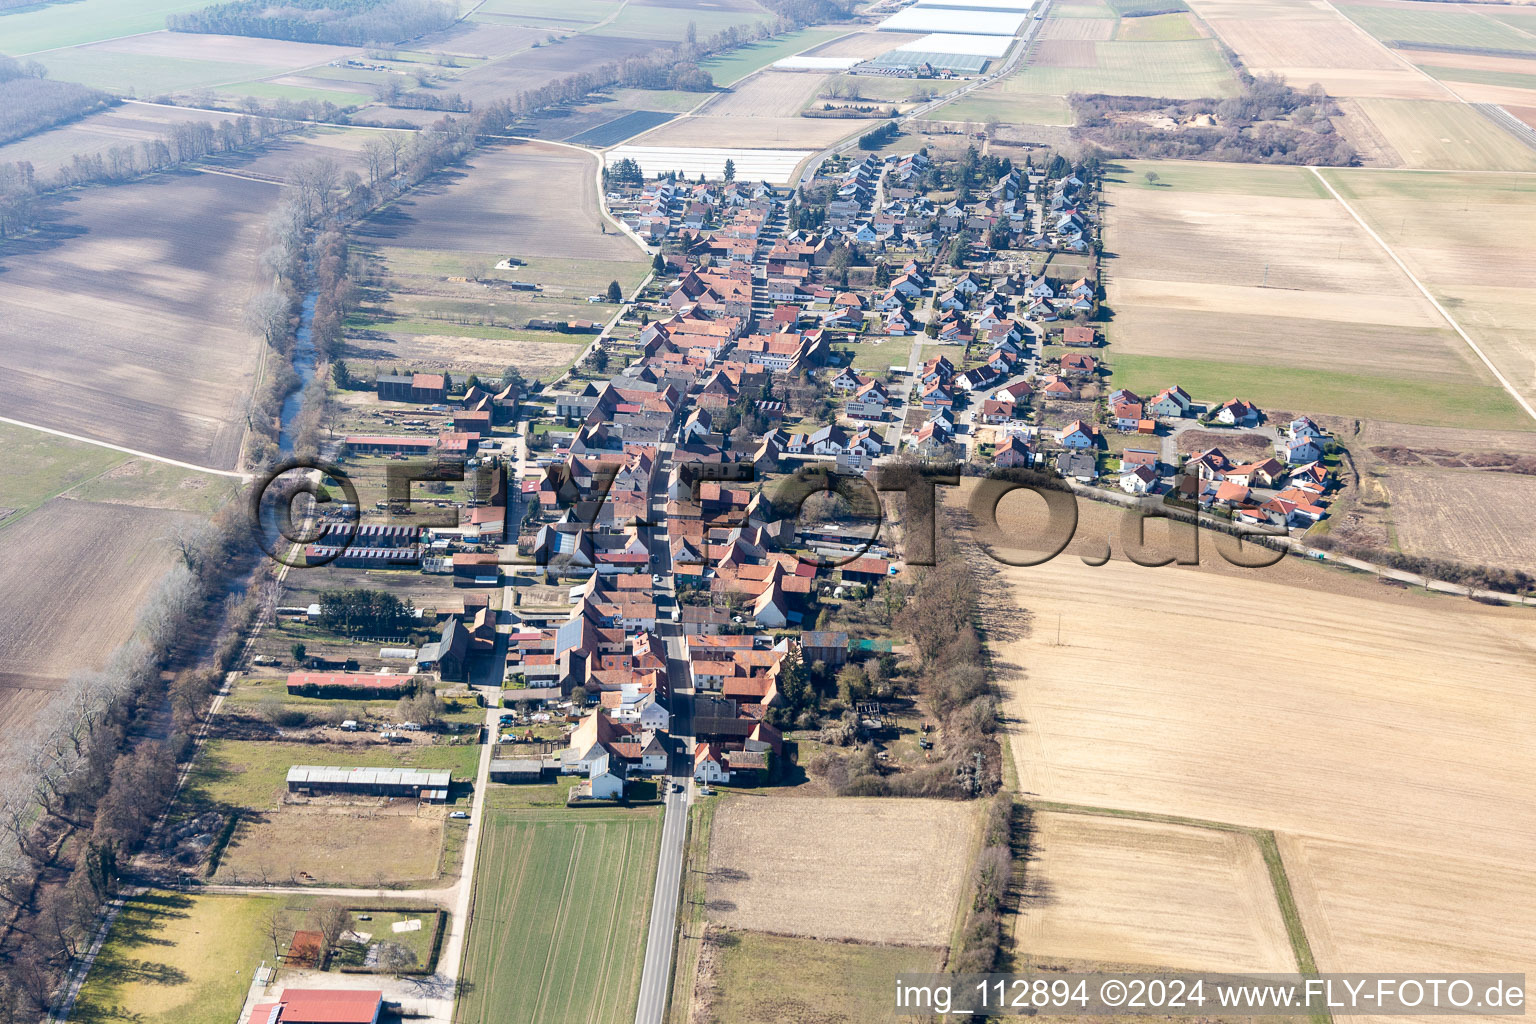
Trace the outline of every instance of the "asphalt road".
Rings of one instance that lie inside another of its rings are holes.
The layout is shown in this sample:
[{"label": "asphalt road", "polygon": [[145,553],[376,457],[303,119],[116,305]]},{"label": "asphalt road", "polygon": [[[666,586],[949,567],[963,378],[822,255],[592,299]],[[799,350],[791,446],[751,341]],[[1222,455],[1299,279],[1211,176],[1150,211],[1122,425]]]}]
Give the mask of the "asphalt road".
[{"label": "asphalt road", "polygon": [[635,1024],[660,1024],[665,1016],[671,980],[672,959],[682,878],[690,786],[692,738],[692,699],[680,625],[669,620],[676,603],[665,511],[665,482],[670,471],[674,444],[662,444],[651,478],[650,520],[659,525],[651,531],[652,572],[661,576],[661,582],[654,587],[658,611],[657,632],[664,644],[668,662],[670,734],[672,744],[670,776],[660,782],[665,786],[664,818]]}]

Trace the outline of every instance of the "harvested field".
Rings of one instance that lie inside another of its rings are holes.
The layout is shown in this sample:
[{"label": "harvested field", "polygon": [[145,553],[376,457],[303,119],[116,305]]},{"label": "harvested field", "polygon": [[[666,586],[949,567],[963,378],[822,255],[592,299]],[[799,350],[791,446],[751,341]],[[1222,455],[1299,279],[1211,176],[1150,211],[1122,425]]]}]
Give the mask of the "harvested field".
[{"label": "harvested field", "polygon": [[284,883],[306,875],[303,882],[371,888],[406,882],[429,882],[439,877],[444,833],[444,810],[398,800],[385,807],[333,805],[283,806],[274,810],[244,814],[220,860],[215,881],[223,884]]},{"label": "harvested field", "polygon": [[739,798],[727,801],[716,813],[710,846],[708,895],[710,919],[729,927],[811,937],[913,945],[947,945],[976,832],[977,807],[945,801],[824,798],[773,800]]},{"label": "harvested field", "polygon": [[[1115,37],[1117,22],[1112,19],[1084,18],[1050,18],[1042,27],[1037,37],[1041,42],[1072,41],[1076,40],[1091,41],[1106,41]],[[1037,56],[1043,49],[1043,45],[1036,48]]]},{"label": "harvested field", "polygon": [[594,160],[580,153],[529,142],[476,153],[462,169],[444,174],[369,219],[356,231],[360,241],[414,249],[501,254],[537,238],[540,256],[590,260],[640,260],[640,247],[614,229],[601,234]]},{"label": "harvested field", "polygon": [[144,182],[82,192],[60,199],[55,220],[31,239],[8,246],[0,282],[0,388],[7,396],[7,413],[15,418],[198,464],[231,469],[239,457],[248,400],[263,345],[240,325],[245,303],[257,289],[264,220],[279,198],[277,186],[224,175],[187,172],[160,176]]},{"label": "harvested field", "polygon": [[1023,904],[1016,932],[1017,950],[1031,958],[1067,958],[1193,970],[1277,972],[1296,970],[1296,963],[1262,854],[1256,842],[1247,834],[1101,816],[1037,811],[1033,816]]},{"label": "harvested field", "polygon": [[1436,99],[1446,99],[1445,91],[1408,68],[1387,49],[1330,7],[1286,0],[1193,0],[1192,5],[1221,40],[1234,50],[1251,71],[1280,73],[1299,87],[1318,81],[1335,97],[1372,96]]},{"label": "harvested field", "polygon": [[1391,468],[1381,479],[1391,502],[1391,517],[1399,545],[1405,553],[1447,559],[1464,563],[1506,567],[1536,573],[1536,552],[1529,541],[1536,535],[1536,477],[1517,474],[1444,469],[1427,466],[1408,466]]},{"label": "harvested field", "polygon": [[[1017,607],[998,609],[1014,625],[997,649],[1021,790],[1042,800],[1181,816],[1274,829],[1357,857],[1346,878],[1286,857],[1293,887],[1319,886],[1333,902],[1324,919],[1302,898],[1303,921],[1327,970],[1437,964],[1442,950],[1463,950],[1483,970],[1536,968],[1536,937],[1519,925],[1532,908],[1529,873],[1507,889],[1499,881],[1526,868],[1536,833],[1536,807],[1522,795],[1536,766],[1536,754],[1521,724],[1536,714],[1536,625],[1528,609],[1493,607],[1384,585],[1374,577],[1292,559],[1263,570],[1225,566],[1206,538],[1200,567],[1143,568],[1118,557],[1095,569],[1078,559],[1118,526],[1119,514],[1100,503],[1083,503],[1077,542],[1045,565],[1000,570]],[[1233,646],[1258,639],[1267,651],[1308,651],[1305,673],[1252,664],[1226,672]],[[1022,500],[1006,499],[998,516],[1011,536],[1027,536],[1041,521]],[[1175,637],[1178,657],[1143,661],[1133,673],[1101,670],[1125,651],[1165,649]],[[1398,867],[1423,856],[1425,873]],[[1380,959],[1356,954],[1385,949]]]},{"label": "harvested field", "polygon": [[[1525,175],[1401,173],[1362,170],[1324,173],[1345,199],[1387,242],[1528,400],[1536,399],[1536,299],[1526,283],[1536,279],[1536,250],[1528,243],[1536,229],[1536,205],[1530,201],[1536,181]],[[1514,427],[1530,426],[1528,417]]]},{"label": "harvested field", "polygon": [[[1369,414],[1394,421],[1451,424],[1464,411],[1458,388],[1506,412],[1513,407],[1436,311],[1342,207],[1301,168],[1225,169],[1214,166],[1133,163],[1110,185],[1105,237],[1116,255],[1108,283],[1108,303],[1117,313],[1109,333],[1116,370],[1130,370],[1129,356],[1176,360],[1202,359],[1226,366],[1249,363],[1267,375],[1294,375],[1299,371],[1385,378],[1385,390],[1371,399]],[[1249,395],[1262,404],[1299,398],[1283,385]],[[1305,406],[1314,412],[1367,415],[1366,408]],[[1387,382],[1394,378],[1426,394],[1399,393]],[[1152,167],[1160,177],[1155,185],[1146,184],[1140,173]],[[1285,345],[1286,359],[1275,359],[1277,339]],[[1329,387],[1329,397],[1350,399],[1343,391]]]},{"label": "harvested field", "polygon": [[1044,68],[1092,68],[1097,66],[1097,57],[1093,42],[1085,40],[1042,40],[1033,51],[1031,62],[1032,66]]},{"label": "harvested field", "polygon": [[878,122],[870,120],[774,117],[706,116],[702,115],[679,118],[635,140],[636,144],[646,147],[777,149],[805,150],[828,146],[846,137],[867,131]]},{"label": "harvested field", "polygon": [[74,671],[98,669],[115,646],[130,637],[140,604],[174,562],[174,549],[169,539],[178,526],[192,518],[173,511],[54,498],[0,533],[0,595],[4,595],[4,615],[0,617],[0,718],[15,719],[11,700],[20,700],[19,710],[35,709],[42,699],[24,691],[56,692]]},{"label": "harvested field", "polygon": [[922,35],[869,31],[853,33],[826,43],[805,52],[805,56],[824,57],[850,57],[873,58],[905,44],[916,41]]},{"label": "harvested field", "polygon": [[1536,171],[1536,152],[1499,125],[1464,103],[1381,99],[1360,99],[1359,105],[1409,167],[1451,170],[1493,170]]},{"label": "harvested field", "polygon": [[102,153],[118,145],[134,145],[168,133],[173,124],[185,122],[232,120],[234,115],[213,114],[206,111],[152,105],[145,103],[126,103],[121,105],[15,141],[0,147],[0,163],[30,161],[39,176],[48,175],[69,162],[73,155]]},{"label": "harvested field", "polygon": [[1449,856],[1438,847],[1388,849],[1312,836],[1281,835],[1280,846],[1319,971],[1504,970],[1531,971],[1534,961],[1528,923],[1536,909],[1536,883],[1527,865],[1493,864],[1484,859]]},{"label": "harvested field", "polygon": [[816,96],[823,81],[818,75],[792,72],[763,71],[740,82],[701,109],[700,116],[725,117],[782,118],[794,117]]},{"label": "harvested field", "polygon": [[[653,51],[660,45],[657,41],[588,33],[569,36],[558,43],[517,51],[517,60],[494,60],[465,71],[454,80],[453,89],[478,106],[513,96],[522,91],[534,89],[566,75]],[[496,27],[496,38],[480,41],[479,47],[487,51],[484,56],[496,56],[495,51],[516,51],[524,29]],[[448,52],[467,52],[462,48],[470,44],[450,37],[445,43]],[[546,38],[550,32],[542,30],[532,33],[537,38]],[[471,49],[470,55],[480,55]]]},{"label": "harvested field", "polygon": [[642,110],[623,112],[607,111],[604,116],[617,115],[588,128],[567,136],[565,140],[574,144],[600,148],[605,148],[615,145],[664,123],[675,115],[669,112]]}]

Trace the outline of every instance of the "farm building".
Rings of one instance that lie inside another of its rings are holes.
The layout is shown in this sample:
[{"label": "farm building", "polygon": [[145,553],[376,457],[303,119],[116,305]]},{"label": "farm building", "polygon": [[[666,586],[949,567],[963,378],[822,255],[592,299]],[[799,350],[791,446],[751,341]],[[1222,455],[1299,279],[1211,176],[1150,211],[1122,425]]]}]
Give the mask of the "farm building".
[{"label": "farm building", "polygon": [[379,435],[352,435],[345,438],[345,446],[350,452],[358,454],[430,454],[438,445],[438,438],[415,436]]},{"label": "farm building", "polygon": [[315,542],[324,546],[350,546],[376,548],[405,548],[420,544],[421,530],[419,526],[364,524],[353,522],[329,522],[321,525]]},{"label": "farm building", "polygon": [[352,768],[313,766],[291,766],[287,774],[287,791],[294,794],[311,795],[342,794],[393,797],[415,797],[427,802],[443,802],[447,800],[450,784],[450,773],[446,771],[428,771],[406,768]]},{"label": "farm building", "polygon": [[381,569],[386,568],[407,568],[417,566],[420,562],[420,549],[414,546],[406,547],[374,547],[343,544],[337,545],[315,544],[306,545],[304,554],[307,566],[334,565],[341,568]]},{"label": "farm building", "polygon": [[489,777],[492,782],[513,783],[538,782],[542,776],[544,768],[543,761],[536,759],[508,759],[498,758],[491,761],[489,767]]},{"label": "farm building", "polygon": [[383,993],[379,990],[285,989],[277,1002],[257,1004],[248,1019],[250,1024],[375,1024],[380,1018],[383,1005]]},{"label": "farm building", "polygon": [[819,661],[832,668],[839,667],[846,662],[848,650],[848,635],[844,632],[829,632],[807,631],[802,634],[801,641],[802,658],[805,664],[813,664]]},{"label": "farm building", "polygon": [[296,672],[288,674],[287,690],[290,694],[326,698],[347,697],[369,699],[401,696],[409,692],[414,684],[414,676],[399,674],[333,673]]},{"label": "farm building", "polygon": [[446,378],[440,374],[417,373],[410,375],[388,375],[378,377],[376,381],[377,394],[380,400],[419,403],[423,404],[443,402],[446,394]]}]

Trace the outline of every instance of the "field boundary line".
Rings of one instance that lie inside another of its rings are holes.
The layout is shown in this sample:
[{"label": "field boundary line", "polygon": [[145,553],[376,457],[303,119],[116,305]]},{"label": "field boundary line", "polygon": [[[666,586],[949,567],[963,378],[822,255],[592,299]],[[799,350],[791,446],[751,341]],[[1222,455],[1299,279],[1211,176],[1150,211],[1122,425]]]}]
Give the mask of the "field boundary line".
[{"label": "field boundary line", "polygon": [[222,470],[190,463],[114,444],[97,439],[71,433],[8,417],[0,416],[0,422],[34,430],[70,440],[93,445],[184,469],[249,482],[254,475],[233,470]]},{"label": "field boundary line", "polygon": [[1410,281],[1485,365],[1505,391],[1509,394],[1532,420],[1536,422],[1536,409],[1524,398],[1451,314],[1432,294],[1391,247],[1340,194],[1319,168],[1312,166],[1310,170],[1334,198],[1393,261]]},{"label": "field boundary line", "polygon": [[[1175,815],[1022,798],[1018,801],[1031,811],[1134,820],[1245,835],[1256,843],[1268,873],[1276,906],[1286,930],[1298,970],[1301,974],[1317,974],[1317,966],[1289,881],[1274,831],[1270,829]],[[1312,1021],[1322,1024],[1333,1021],[1331,1012],[1311,1014]]]}]

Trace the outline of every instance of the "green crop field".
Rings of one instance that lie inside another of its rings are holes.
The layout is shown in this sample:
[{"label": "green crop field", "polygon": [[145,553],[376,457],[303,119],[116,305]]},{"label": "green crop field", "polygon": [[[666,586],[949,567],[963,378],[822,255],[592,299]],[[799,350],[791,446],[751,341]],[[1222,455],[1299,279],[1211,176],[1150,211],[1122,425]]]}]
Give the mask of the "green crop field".
[{"label": "green crop field", "polygon": [[[694,25],[697,37],[701,41],[729,27],[746,25],[769,20],[767,13],[762,11],[709,10],[691,7],[686,9],[629,3],[614,20],[604,27],[603,33],[633,38],[681,41],[690,22]],[[717,75],[716,84],[728,84]]]},{"label": "green crop field", "polygon": [[661,824],[660,810],[559,810],[486,810],[483,820],[475,899],[462,972],[474,985],[458,1002],[454,1020],[460,1024],[530,1024],[547,1021],[582,1021],[591,1024],[626,1024],[634,1019]]},{"label": "green crop field", "polygon": [[355,107],[372,101],[372,95],[363,92],[345,91],[308,87],[262,81],[249,81],[216,87],[217,94],[236,97],[252,96],[261,99],[288,100],[300,101],[313,100],[332,103],[341,108]]},{"label": "green crop field", "polygon": [[999,122],[1051,126],[1070,126],[1073,122],[1071,110],[1064,97],[1035,95],[1020,92],[1016,75],[939,107],[927,116],[926,120],[947,121]]},{"label": "green crop field", "polygon": [[1475,11],[1452,11],[1440,9],[1410,10],[1402,8],[1341,4],[1339,10],[1369,33],[1384,42],[1398,41],[1418,44],[1430,49],[1443,45],[1536,52],[1536,35]]},{"label": "green crop field", "polygon": [[1202,37],[1186,13],[1168,13],[1143,17],[1125,18],[1121,22],[1115,38],[1124,41],[1163,41],[1194,40]]},{"label": "green crop field", "polygon": [[618,0],[487,0],[476,9],[478,13],[510,16],[517,19],[538,19],[593,24],[615,13],[621,6]]},{"label": "green crop field", "polygon": [[1523,73],[1466,68],[1448,67],[1430,64],[1420,64],[1419,68],[1439,80],[1463,83],[1536,90],[1536,73],[1527,74]]},{"label": "green crop field", "polygon": [[51,77],[81,83],[121,94],[132,92],[144,97],[250,79],[258,79],[285,71],[286,68],[220,61],[113,52],[94,48],[71,48],[48,53],[37,58],[48,68]]},{"label": "green crop field", "polygon": [[39,5],[0,15],[0,50],[11,56],[23,56],[41,51],[108,40],[123,36],[164,29],[166,14],[208,6],[205,0],[79,0],[68,4]]},{"label": "green crop field", "polygon": [[1134,17],[1141,15],[1190,10],[1182,0],[1108,0],[1110,7],[1122,17]]},{"label": "green crop field", "polygon": [[728,86],[778,60],[798,53],[847,33],[840,29],[806,29],[738,47],[723,55],[702,61],[701,66],[710,72],[717,86]]},{"label": "green crop field", "polygon": [[[1295,167],[1241,164],[1138,160],[1131,166],[1120,164],[1109,167],[1106,172],[1106,182],[1111,185],[1163,190],[1171,189],[1213,194],[1255,195],[1276,198],[1328,198],[1327,192],[1311,173]],[[1144,176],[1148,171],[1156,174],[1155,184],[1148,182]]]},{"label": "green crop field", "polygon": [[1222,57],[1213,39],[1170,41],[1100,41],[1092,43],[1096,60],[1095,67],[1052,67],[1036,61],[1016,74],[1021,91],[1062,96],[1075,92],[1184,98],[1236,95],[1240,88],[1233,71]]},{"label": "green crop field", "polygon": [[1354,416],[1383,421],[1476,429],[1520,429],[1529,423],[1511,397],[1499,387],[1445,380],[1416,380],[1293,368],[1113,353],[1113,345],[1106,357],[1112,366],[1112,386],[1150,394],[1175,383],[1196,396],[1241,396],[1265,408],[1279,408],[1295,412]]},{"label": "green crop field", "polygon": [[[910,1019],[895,1014],[891,996],[892,979],[904,974],[938,971],[942,960],[941,951],[934,949],[831,942],[747,932],[722,932],[713,937],[719,948],[712,1003],[713,1019],[718,1024],[782,1024],[787,1021],[823,1021],[896,1022]],[[785,986],[779,983],[785,977],[794,977],[795,985]]]}]

